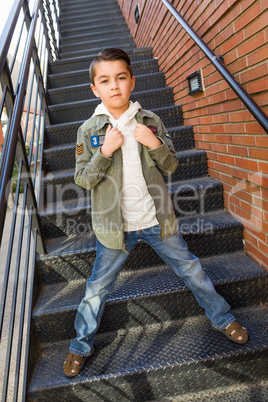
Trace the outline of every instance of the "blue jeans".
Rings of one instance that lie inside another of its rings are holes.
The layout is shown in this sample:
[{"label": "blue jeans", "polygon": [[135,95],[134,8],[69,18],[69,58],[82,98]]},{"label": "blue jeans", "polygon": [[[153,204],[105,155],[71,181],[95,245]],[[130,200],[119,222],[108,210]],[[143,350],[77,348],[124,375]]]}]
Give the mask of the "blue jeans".
[{"label": "blue jeans", "polygon": [[[163,260],[178,276],[182,278],[186,285],[193,293],[200,306],[204,308],[207,316],[210,320],[213,327],[220,329],[226,328],[229,324],[235,320],[234,316],[230,313],[230,305],[216,291],[211,281],[203,269],[198,258],[189,252],[187,245],[179,232],[176,233],[161,241],[160,234],[160,226],[159,225],[139,231],[125,232],[125,250],[130,253],[138,239],[142,239],[150,245]],[[97,241],[96,258],[93,268],[92,274],[87,282],[85,295],[78,308],[75,323],[75,329],[77,333],[77,337],[71,341],[70,352],[83,356],[89,356],[94,352],[93,343],[104,309],[107,296],[112,289],[116,279],[128,255],[127,253],[122,250],[109,249]]]}]

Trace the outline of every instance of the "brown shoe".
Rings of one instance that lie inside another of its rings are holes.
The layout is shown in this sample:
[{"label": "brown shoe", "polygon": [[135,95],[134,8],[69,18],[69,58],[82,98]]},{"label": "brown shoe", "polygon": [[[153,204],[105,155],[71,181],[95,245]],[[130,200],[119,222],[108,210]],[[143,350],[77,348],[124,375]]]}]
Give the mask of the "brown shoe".
[{"label": "brown shoe", "polygon": [[74,377],[80,373],[84,366],[87,359],[87,357],[78,355],[77,354],[69,353],[65,361],[63,366],[64,374],[68,377]]},{"label": "brown shoe", "polygon": [[[226,336],[231,340],[239,344],[245,344],[248,340],[249,337],[246,329],[240,325],[237,321],[233,321],[227,328],[221,330],[214,327],[211,327],[215,330],[222,333]],[[241,339],[237,339],[240,337],[241,337]]]}]

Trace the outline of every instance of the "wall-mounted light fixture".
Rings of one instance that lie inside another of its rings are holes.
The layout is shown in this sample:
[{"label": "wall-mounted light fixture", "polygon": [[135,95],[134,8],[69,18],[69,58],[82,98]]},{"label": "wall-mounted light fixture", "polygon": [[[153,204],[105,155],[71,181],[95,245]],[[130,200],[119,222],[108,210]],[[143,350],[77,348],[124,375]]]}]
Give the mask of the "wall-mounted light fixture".
[{"label": "wall-mounted light fixture", "polygon": [[202,71],[200,70],[198,70],[187,77],[189,90],[188,94],[194,94],[199,93],[205,91],[203,90],[202,75]]},{"label": "wall-mounted light fixture", "polygon": [[137,24],[140,16],[139,5],[140,4],[137,4],[134,12],[135,20]]}]

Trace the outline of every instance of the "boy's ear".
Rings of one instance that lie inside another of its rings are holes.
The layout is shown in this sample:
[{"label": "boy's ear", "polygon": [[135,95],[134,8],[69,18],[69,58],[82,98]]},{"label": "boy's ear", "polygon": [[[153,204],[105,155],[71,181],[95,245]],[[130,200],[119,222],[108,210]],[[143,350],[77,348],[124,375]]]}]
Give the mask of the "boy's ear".
[{"label": "boy's ear", "polygon": [[135,86],[135,78],[136,77],[132,76],[131,90],[132,92],[134,90]]},{"label": "boy's ear", "polygon": [[100,97],[98,92],[94,85],[92,83],[90,86],[95,96],[99,98]]}]

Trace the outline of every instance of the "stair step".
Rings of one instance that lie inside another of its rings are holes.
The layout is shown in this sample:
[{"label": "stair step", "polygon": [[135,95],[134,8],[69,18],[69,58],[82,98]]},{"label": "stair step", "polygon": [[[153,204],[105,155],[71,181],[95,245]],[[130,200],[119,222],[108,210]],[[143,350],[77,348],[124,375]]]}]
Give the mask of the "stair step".
[{"label": "stair step", "polygon": [[[99,21],[95,21],[89,25],[89,24],[84,23],[77,28],[77,24],[70,24],[65,26],[67,27],[61,26],[61,41],[72,41],[72,37],[83,35],[90,34],[97,36],[101,32],[106,32],[104,33],[110,32],[111,34],[111,30],[110,23],[108,26],[106,22],[101,21],[97,20]],[[112,24],[115,31],[118,32],[122,29],[129,31],[128,27],[123,17],[121,18],[114,18],[108,21]]]},{"label": "stair step", "polygon": [[[53,147],[48,148],[44,150],[43,161],[43,168],[46,173],[51,172],[58,170],[63,170],[68,169],[75,166],[75,151],[76,129],[75,134],[75,138],[73,138],[73,143],[69,144],[65,144]],[[175,149],[182,151],[192,149],[194,148],[193,132],[191,126],[183,126],[176,128],[169,128],[168,131],[172,139]],[[192,151],[194,154],[198,151]]]},{"label": "stair step", "polygon": [[[75,53],[77,54],[86,51],[87,53],[93,51],[91,49],[102,48],[104,40],[105,39],[99,36],[93,40],[79,41],[78,42],[64,45],[61,45],[59,50],[61,58],[72,57],[72,54]],[[130,47],[135,47],[135,45],[130,34],[122,36],[118,35],[113,37],[113,35],[109,38],[105,40],[105,48],[112,47],[112,46],[121,48]]]},{"label": "stair step", "polygon": [[[107,22],[107,18],[113,17],[117,17],[122,18],[122,14],[120,9],[117,3],[115,2],[112,6],[108,5],[104,6],[104,11],[102,9],[103,7],[99,7],[99,9],[96,9],[89,12],[83,13],[79,15],[72,15],[72,13],[67,15],[65,15],[61,18],[60,16],[60,24],[61,26],[63,22],[65,24],[72,23],[76,23],[78,27],[79,26],[81,21],[82,22],[86,22],[89,24],[94,23],[96,19],[98,19],[102,18],[102,22]],[[107,13],[105,12],[107,9]]]},{"label": "stair step", "polygon": [[[191,393],[182,395],[178,395],[165,398],[164,401],[181,402],[193,402],[197,401],[208,402],[214,401],[221,402],[233,401],[238,402],[249,402],[254,401],[263,402],[268,400],[268,380],[256,380],[256,382],[249,380],[245,383],[232,384],[229,386],[222,387],[220,386],[216,387],[195,393]],[[268,367],[264,366],[264,370],[268,372]],[[254,364],[259,364],[257,360]],[[262,363],[263,363],[263,359],[261,359]]]},{"label": "stair step", "polygon": [[[235,315],[249,329],[250,339],[247,345],[238,345],[231,342],[225,337],[211,329],[208,321],[204,316],[190,317],[177,321],[164,323],[158,323],[145,327],[140,326],[135,328],[97,335],[95,344],[96,348],[95,353],[87,361],[84,369],[79,376],[71,380],[65,377],[62,370],[62,365],[69,348],[69,341],[45,345],[40,356],[29,390],[31,400],[45,401],[50,400],[63,400],[68,397],[77,398],[98,401],[108,400],[133,401],[145,401],[163,398],[170,395],[192,392],[197,392],[211,387],[237,385],[237,381],[246,383],[250,380],[255,382],[267,378],[267,354],[268,340],[265,332],[268,324],[267,319],[267,309],[260,306],[234,310]],[[44,375],[46,380],[44,385]]]},{"label": "stair step", "polygon": [[[87,56],[89,54],[97,54],[108,47],[110,47],[105,45],[104,45],[103,41],[99,41],[100,46],[95,47],[90,47],[90,43],[87,48],[80,50],[76,50],[68,52],[60,53],[60,58],[63,59],[67,59],[71,58]],[[133,41],[127,41],[121,40],[119,37],[119,41],[115,40],[113,42],[113,46],[118,47],[122,49],[127,52],[131,49],[135,47],[135,45]]]},{"label": "stair step", "polygon": [[[63,0],[65,1],[59,0],[60,7],[61,11],[71,8],[71,9],[75,9],[77,7],[83,7],[88,5],[90,1],[90,5],[94,6],[98,6],[100,4],[99,1],[95,0],[96,1],[84,0],[75,0],[77,1],[69,0]],[[115,0],[102,0],[102,4],[114,4],[115,2]]]},{"label": "stair step", "polygon": [[[61,157],[59,152],[49,151],[50,155],[49,162],[47,158],[44,162],[46,169],[48,164],[55,169],[44,176],[43,181],[44,201],[46,204],[56,202],[60,200],[73,199],[79,197],[87,197],[88,192],[74,183],[74,155],[75,151],[73,146],[62,147]],[[189,180],[206,176],[207,172],[206,153],[202,150],[193,149],[176,153],[179,161],[179,168],[169,177],[165,179],[166,183],[170,185],[180,181]]]},{"label": "stair step", "polygon": [[[55,74],[59,73],[75,71],[84,69],[88,69],[90,64],[97,52],[91,52],[85,56],[79,57],[74,57],[67,59],[62,59],[49,63],[49,74]],[[152,47],[145,47],[143,48],[138,48],[128,49],[127,52],[132,62],[137,61],[149,60],[152,59]]]},{"label": "stair step", "polygon": [[[48,107],[49,111],[50,120],[52,124],[58,124],[77,121],[85,120],[92,116],[98,104],[100,104],[100,99],[91,99],[93,100],[80,101],[54,105]],[[174,105],[173,94],[173,89],[168,87],[169,88],[161,88],[152,90],[132,92],[130,99],[134,102],[138,100],[144,109],[150,109],[159,108],[165,106]]]},{"label": "stair step", "polygon": [[[178,218],[180,229],[191,251],[198,256],[203,257],[237,251],[243,249],[242,236],[243,229],[241,222],[237,220],[227,213],[220,210],[202,214],[196,214],[196,212]],[[48,250],[52,247],[61,248],[62,244],[67,254],[69,249],[73,250],[73,242],[76,242],[76,252],[87,245],[91,247],[95,239],[92,234],[91,219],[91,210],[90,204],[86,207],[79,206],[75,209],[65,210],[58,214],[47,215],[43,214],[41,216],[43,230]],[[62,201],[58,204],[62,207]],[[144,259],[150,254],[150,250],[147,255]]]},{"label": "stair step", "polygon": [[[72,144],[76,143],[77,135],[77,131],[80,126],[84,123],[84,119],[76,122],[66,123],[54,125],[46,126],[45,130],[46,132],[45,139],[47,147],[51,147],[66,144]],[[171,127],[175,127],[180,126],[175,129],[180,131],[179,135],[183,136],[191,134],[191,143],[192,145],[193,135],[191,126],[183,126],[182,108],[181,105],[173,105],[175,106],[150,109],[154,112],[161,118],[167,128]]]},{"label": "stair step", "polygon": [[101,16],[105,13],[110,14],[116,11],[120,13],[120,15],[122,15],[120,11],[117,1],[112,2],[104,3],[103,1],[100,6],[100,4],[92,4],[91,2],[83,3],[81,6],[77,5],[70,10],[66,9],[61,9],[60,20],[60,21],[78,16],[84,17],[86,15],[90,16],[95,14],[95,13],[99,14],[102,12]]},{"label": "stair step", "polygon": [[[88,80],[86,84],[74,85],[56,89],[50,89],[48,92],[48,96],[50,105],[60,104],[92,99],[97,99],[90,88],[89,75],[88,76]],[[136,80],[135,89],[132,93],[139,92],[154,89],[165,88],[165,78],[164,73],[160,72],[155,73],[140,75],[136,75]]]},{"label": "stair step", "polygon": [[[49,86],[52,90],[53,89],[75,85],[88,84],[89,82],[89,67],[87,69],[69,72],[64,73],[60,74],[53,74],[48,76]],[[138,76],[147,74],[151,74],[159,72],[158,69],[158,63],[156,59],[150,59],[152,60],[138,61],[132,63],[132,67],[134,76]]]},{"label": "stair step", "polygon": [[[177,217],[187,216],[197,214],[202,214],[218,210],[223,208],[222,188],[222,184],[208,177],[204,177],[200,179],[174,183],[168,186],[168,190],[172,199],[175,211]],[[90,191],[85,191],[74,184],[73,186],[64,184],[61,188],[53,189],[58,199],[58,200],[47,205],[43,211],[40,210],[40,214],[44,228],[44,235],[48,238],[52,238],[57,237],[57,233],[64,233],[68,234],[68,220],[73,218],[73,215],[83,215],[90,212],[91,200]],[[65,185],[67,187],[64,192]]]},{"label": "stair step", "polygon": [[[102,17],[98,17],[100,18],[95,18],[89,25],[88,21],[80,21],[78,25],[77,21],[73,22],[61,22],[61,27],[60,27],[63,37],[70,36],[73,34],[77,35],[78,33],[83,31],[85,33],[89,31],[92,31],[91,26],[99,25],[100,28],[104,25],[108,26],[107,25],[107,21]],[[118,27],[123,27],[127,28],[127,25],[125,19],[121,16],[111,15],[109,18],[109,24],[110,28],[112,24],[115,30]]]},{"label": "stair step", "polygon": [[[192,316],[203,314],[203,310],[196,301],[191,291],[187,288],[182,280],[166,265],[160,265],[156,267],[126,271],[122,271],[117,279],[114,288],[108,297],[104,315],[98,333],[107,333],[135,327],[142,325],[146,326],[169,321],[177,321]],[[236,253],[209,258],[202,260],[203,267],[213,282],[216,289],[227,301],[230,305],[234,305],[238,308],[263,303],[267,300],[268,282],[268,274],[243,253]],[[91,273],[90,269],[82,280],[64,281],[44,286],[34,310],[33,317],[41,343],[49,343],[73,338],[75,334],[74,329],[70,330],[79,304],[84,295],[87,280]],[[239,271],[232,263],[238,260],[238,266],[249,264],[246,270]],[[52,330],[58,322],[58,331]]]},{"label": "stair step", "polygon": [[98,33],[94,32],[96,31],[85,33],[84,30],[80,32],[76,29],[73,34],[72,36],[68,36],[60,40],[61,49],[63,49],[62,45],[63,46],[70,45],[75,43],[89,41],[96,38],[96,37],[101,38],[104,40],[109,39],[113,37],[123,36],[126,37],[130,35],[129,31],[127,27],[119,27],[121,28],[117,28],[114,32],[112,32],[106,28],[106,30],[104,29],[99,29]]}]

